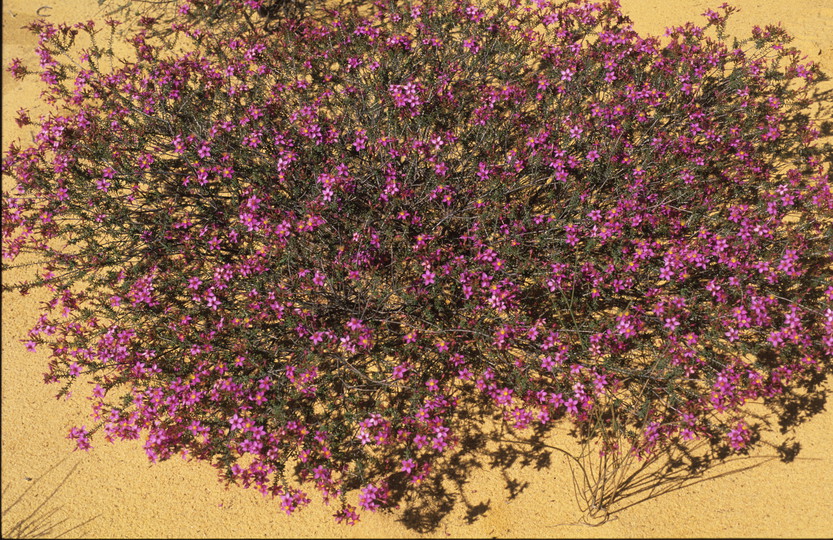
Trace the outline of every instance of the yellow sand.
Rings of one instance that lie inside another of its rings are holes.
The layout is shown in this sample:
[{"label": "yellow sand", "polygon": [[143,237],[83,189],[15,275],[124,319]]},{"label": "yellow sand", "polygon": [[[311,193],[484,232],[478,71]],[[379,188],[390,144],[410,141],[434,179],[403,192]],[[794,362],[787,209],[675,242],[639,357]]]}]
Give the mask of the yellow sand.
[{"label": "yellow sand", "polygon": [[[216,479],[214,469],[203,463],[187,463],[178,458],[151,466],[139,443],[96,444],[93,452],[74,452],[65,436],[70,426],[91,422],[85,417],[89,405],[85,397],[55,401],[56,387],[42,384],[46,353],[27,354],[19,340],[37,319],[39,295],[4,294],[2,310],[2,443],[3,535],[21,519],[46,531],[46,536],[118,537],[413,537],[421,534],[404,525],[402,512],[363,514],[361,523],[351,528],[336,526],[330,516],[333,510],[316,504],[291,517],[280,513],[276,503],[242,488],[225,489]],[[618,512],[609,522],[597,527],[575,524],[578,514],[565,459],[552,451],[548,466],[538,469],[535,461],[517,457],[508,468],[493,466],[492,460],[483,458],[455,495],[456,504],[419,515],[431,537],[575,537],[720,536],[833,537],[833,414],[827,410],[786,434],[768,436],[776,444],[791,438],[802,446],[797,458],[789,464],[779,460],[774,449],[765,447],[746,459],[736,459],[710,472],[711,478],[659,495],[645,491],[627,500],[625,505],[647,499]],[[833,73],[833,0],[734,0],[741,10],[730,24],[730,31],[744,37],[752,27],[782,21],[811,60],[819,61]],[[3,5],[3,67],[15,56],[35,66],[34,37],[19,28],[34,19],[41,4],[54,4],[41,12],[54,22],[82,20],[96,15],[96,0],[4,0]],[[706,7],[716,8],[721,0],[622,0],[623,8],[640,32],[658,34],[667,26],[696,20]],[[3,149],[17,135],[13,112],[36,101],[35,76],[22,83],[12,79],[3,71]]]}]

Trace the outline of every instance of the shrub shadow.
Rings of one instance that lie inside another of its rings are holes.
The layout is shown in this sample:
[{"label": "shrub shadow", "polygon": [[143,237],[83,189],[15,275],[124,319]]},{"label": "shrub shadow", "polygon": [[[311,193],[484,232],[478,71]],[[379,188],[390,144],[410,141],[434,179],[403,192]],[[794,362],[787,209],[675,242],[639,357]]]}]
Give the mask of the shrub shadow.
[{"label": "shrub shadow", "polygon": [[409,483],[404,474],[396,474],[389,484],[391,495],[391,506],[398,508],[396,519],[408,529],[421,533],[434,533],[450,513],[462,506],[462,520],[468,525],[474,524],[491,510],[493,502],[489,496],[478,496],[476,490],[470,489],[474,473],[479,470],[493,471],[501,477],[505,495],[500,501],[516,499],[531,483],[515,474],[517,469],[531,467],[540,472],[549,468],[552,462],[552,451],[543,443],[545,431],[538,429],[522,444],[508,444],[501,440],[507,430],[501,424],[499,415],[488,412],[483,403],[468,407],[459,442],[450,453],[422,484],[415,486]]},{"label": "shrub shadow", "polygon": [[[415,487],[408,482],[404,474],[396,475],[389,484],[394,518],[410,530],[421,533],[435,533],[451,513],[462,511],[462,520],[470,525],[487,515],[494,503],[515,499],[534,483],[549,481],[557,453],[566,458],[570,466],[577,508],[575,524],[602,525],[632,507],[670,493],[712,480],[741,473],[775,461],[790,463],[799,458],[802,444],[795,439],[794,428],[826,410],[828,377],[825,369],[806,383],[768,403],[773,411],[763,415],[749,414],[768,437],[774,435],[775,440],[751,440],[750,449],[769,447],[773,452],[733,454],[725,444],[707,440],[676,443],[641,461],[632,455],[600,457],[596,445],[591,442],[580,444],[580,452],[572,453],[555,444],[565,433],[562,426],[514,431],[501,422],[499,416],[490,415],[482,404],[468,408],[466,427],[458,445],[421,485]],[[486,470],[502,478],[502,491],[499,502],[484,496],[479,498],[471,488],[471,479],[477,470]],[[487,417],[491,422],[475,421]]]},{"label": "shrub shadow", "polygon": [[[72,454],[69,454],[53,465],[37,478],[25,477],[29,485],[12,501],[8,501],[12,488],[11,483],[4,483],[2,490],[2,538],[55,538],[64,537],[73,531],[77,531],[98,517],[97,515],[73,525],[71,519],[62,515],[66,513],[62,505],[53,505],[55,497],[75,472],[81,461],[76,461],[57,484],[48,476],[66,462]],[[43,499],[31,510],[31,506],[40,499]]]}]

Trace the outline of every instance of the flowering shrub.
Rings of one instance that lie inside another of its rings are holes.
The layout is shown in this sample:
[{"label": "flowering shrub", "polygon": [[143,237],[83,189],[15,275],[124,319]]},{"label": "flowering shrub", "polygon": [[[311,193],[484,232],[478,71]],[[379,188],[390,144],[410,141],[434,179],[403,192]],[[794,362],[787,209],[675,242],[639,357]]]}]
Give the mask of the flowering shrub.
[{"label": "flowering shrub", "polygon": [[[671,443],[695,439],[741,451],[754,440],[755,426],[742,410],[749,400],[768,402],[829,370],[833,347],[833,197],[814,128],[803,111],[821,72],[805,63],[779,28],[756,29],[750,40],[728,45],[722,35],[731,8],[706,12],[707,25],[671,28],[665,40],[637,35],[614,2],[400,2],[382,0],[317,19],[287,20],[237,36],[187,22],[174,26],[177,48],[154,36],[150,18],[130,40],[136,55],[106,70],[108,55],[93,22],[57,27],[39,21],[41,76],[56,111],[41,119],[33,146],[9,148],[2,169],[18,183],[3,199],[3,253],[6,260],[34,252],[44,261],[40,276],[16,288],[47,287],[53,294],[26,343],[52,351],[45,379],[67,393],[77,381],[90,382],[95,428],[75,427],[69,435],[83,449],[97,430],[108,440],[140,438],[153,462],[181,453],[216,464],[223,478],[278,498],[287,514],[308,503],[309,488],[342,502],[335,519],[352,524],[360,517],[345,495],[359,489],[358,506],[369,511],[391,504],[391,482],[421,483],[459,440],[459,426],[470,406],[496,411],[513,430],[570,422],[585,441],[601,441],[603,451],[652,455]],[[78,32],[93,36],[90,47],[73,46]],[[255,2],[229,2],[242,15]],[[17,61],[9,69],[18,77],[29,71]],[[59,52],[81,63],[61,62]],[[19,124],[33,122],[23,110]]]}]

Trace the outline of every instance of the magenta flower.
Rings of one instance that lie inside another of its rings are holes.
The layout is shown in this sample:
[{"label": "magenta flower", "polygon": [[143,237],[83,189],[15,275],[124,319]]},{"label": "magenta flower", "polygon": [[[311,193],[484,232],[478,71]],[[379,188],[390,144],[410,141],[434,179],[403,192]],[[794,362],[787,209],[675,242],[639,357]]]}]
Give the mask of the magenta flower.
[{"label": "magenta flower", "polygon": [[416,464],[415,460],[409,459],[403,459],[401,462],[401,471],[408,473],[412,472]]},{"label": "magenta flower", "polygon": [[91,447],[89,439],[90,433],[85,426],[71,428],[67,438],[74,440],[76,444],[76,449],[88,451]]}]

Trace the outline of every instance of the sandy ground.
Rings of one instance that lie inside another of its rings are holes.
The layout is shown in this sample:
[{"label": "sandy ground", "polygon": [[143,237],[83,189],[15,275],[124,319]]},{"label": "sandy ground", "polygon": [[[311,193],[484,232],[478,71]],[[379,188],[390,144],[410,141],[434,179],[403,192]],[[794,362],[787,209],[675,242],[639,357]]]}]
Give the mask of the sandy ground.
[{"label": "sandy ground", "polygon": [[[149,464],[139,443],[98,444],[90,453],[74,452],[65,436],[70,426],[84,423],[88,405],[84,397],[55,401],[55,388],[41,383],[47,355],[26,353],[19,340],[37,317],[39,296],[2,295],[2,467],[4,535],[17,521],[29,519],[49,536],[110,537],[518,537],[692,537],[696,536],[833,537],[833,413],[828,409],[784,434],[774,433],[768,439],[776,445],[786,440],[800,445],[800,452],[790,464],[779,460],[774,448],[765,446],[751,456],[735,459],[710,471],[705,477],[658,485],[652,493],[650,484],[624,501],[611,520],[595,528],[580,524],[569,468],[562,455],[544,448],[526,455],[481,455],[476,467],[462,471],[458,488],[448,493],[456,502],[431,501],[419,511],[364,514],[360,523],[351,529],[334,525],[330,509],[316,504],[290,518],[279,512],[277,504],[250,490],[223,488],[209,465],[175,459],[156,465]],[[811,60],[819,61],[833,73],[833,0],[734,0],[740,10],[728,29],[742,37],[754,26],[782,21]],[[3,67],[15,56],[35,66],[34,37],[19,28],[35,18],[38,8],[54,22],[92,18],[98,9],[96,0],[4,0],[3,5]],[[719,0],[622,0],[623,8],[641,33],[660,34],[666,26],[697,20],[705,8],[718,6]],[[36,102],[35,76],[20,84],[3,72],[3,149],[19,134],[13,122],[14,110]],[[570,445],[568,436],[555,437],[556,444]],[[4,282],[22,275],[4,274]]]}]

